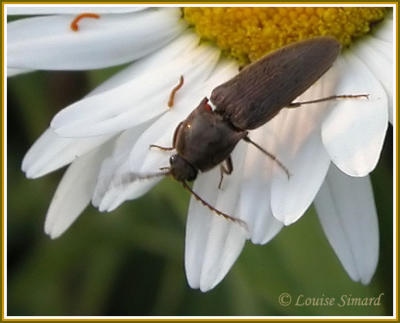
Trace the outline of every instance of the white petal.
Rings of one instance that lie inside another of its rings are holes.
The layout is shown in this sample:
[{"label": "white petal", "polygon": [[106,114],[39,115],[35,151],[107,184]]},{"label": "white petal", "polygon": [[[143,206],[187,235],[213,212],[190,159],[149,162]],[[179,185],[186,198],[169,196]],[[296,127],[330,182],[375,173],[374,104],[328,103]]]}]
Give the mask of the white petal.
[{"label": "white petal", "polygon": [[368,42],[368,46],[372,48],[382,56],[390,62],[393,62],[393,43],[390,41],[386,41],[379,39],[375,37],[367,37],[364,42]]},{"label": "white petal", "polygon": [[37,178],[49,173],[70,163],[75,159],[107,141],[112,137],[110,136],[102,136],[87,138],[81,138],[75,139],[67,138],[63,138],[55,134],[51,129],[47,129],[30,148],[24,157],[22,164],[22,169],[28,178]]},{"label": "white petal", "polygon": [[58,5],[56,6],[47,5],[46,7],[42,7],[35,5],[7,5],[7,15],[37,15],[60,14],[69,14],[92,13],[96,13],[100,14],[109,13],[123,13],[140,11],[146,9],[146,7],[130,7],[100,6],[91,6],[81,5],[67,6],[63,7]]},{"label": "white petal", "polygon": [[315,204],[320,221],[327,238],[348,274],[355,281],[359,281],[365,284],[369,283],[375,271],[377,265],[379,253],[379,237],[378,222],[374,202],[374,198],[371,185],[368,177],[363,177],[357,178],[348,176],[332,165],[329,170],[326,180],[317,196],[315,200]]},{"label": "white petal", "polygon": [[[54,133],[51,129],[47,129],[28,151],[24,158],[22,165],[22,169],[28,178],[37,178],[66,165],[78,157],[111,138],[111,135],[99,136],[88,138],[67,138],[61,137]],[[160,63],[156,60],[163,58],[167,60],[172,59],[177,55],[195,47],[198,42],[198,37],[191,33],[186,33],[161,50],[154,54],[141,60],[139,64],[134,64],[107,80],[93,91],[88,94],[88,97],[95,94],[106,91],[124,83],[150,66],[154,67]]]},{"label": "white petal", "polygon": [[[193,199],[191,199],[188,212],[188,216],[186,226],[185,251],[185,270],[189,286],[193,288],[200,288],[201,277],[205,254],[207,240],[211,229],[212,221],[226,221],[209,212],[206,208],[197,201]],[[193,190],[199,194],[201,194],[201,197],[211,205],[215,206],[217,199],[216,188],[218,184],[217,178],[219,177],[219,173],[217,169],[214,169],[204,174],[201,174],[196,180],[193,186]],[[228,221],[225,225],[231,225]]]},{"label": "white petal", "polygon": [[156,10],[148,10],[136,13],[116,15],[103,15],[98,19],[83,19],[79,24],[80,28],[77,32],[70,30],[70,24],[75,16],[65,15],[38,17],[23,19],[12,22],[7,25],[7,63],[9,67],[30,69],[75,70],[102,68],[128,62],[146,55],[166,44],[183,31],[185,25],[179,22],[180,9],[165,8]]},{"label": "white petal", "polygon": [[[275,138],[275,147],[271,141],[272,152],[288,169],[291,174],[290,179],[275,163],[271,191],[271,206],[273,214],[278,220],[288,225],[298,220],[311,204],[323,181],[329,166],[329,157],[324,148],[321,141],[320,130],[321,120],[328,111],[332,101],[308,105],[293,109],[284,109],[275,119],[270,122],[274,128]],[[333,94],[336,86],[337,74],[335,69],[330,69],[322,78],[295,101],[300,102],[326,97]]]},{"label": "white petal", "polygon": [[[26,172],[26,176],[30,178],[37,178],[66,165],[78,157],[108,140],[111,136],[109,135],[86,138],[64,138],[57,135],[49,128],[34,144],[27,153],[24,158],[22,166],[22,170]],[[160,52],[142,60],[143,62],[137,66],[133,65],[105,82],[89,94],[89,96],[116,87],[140,72],[143,68],[148,66],[156,58],[160,58],[158,54],[163,54],[165,59],[172,58],[176,55],[196,46],[198,40],[197,36],[190,34],[186,34],[164,48]]]},{"label": "white petal", "polygon": [[[196,84],[204,79],[214,67],[218,59],[219,51],[205,45],[199,47],[192,53],[173,61],[158,67],[147,71],[134,79],[117,87],[86,98],[71,105],[56,115],[51,124],[56,133],[69,137],[91,136],[117,132],[137,125],[155,117],[166,111],[169,95],[178,82],[181,75],[184,75],[186,84]],[[178,92],[180,96],[190,90],[190,86],[184,86]]]},{"label": "white petal", "polygon": [[[126,165],[130,151],[135,144],[139,136],[148,126],[148,124],[143,124],[143,125],[130,129],[121,134],[116,140],[112,155],[103,161],[94,192],[92,202],[94,206],[99,207],[100,211],[108,210],[109,207],[106,201],[110,201],[112,200],[110,195],[117,197],[124,194],[129,183],[125,183],[122,181],[124,176],[126,177],[129,173],[129,167]],[[120,185],[114,185],[116,181],[120,182]],[[118,178],[122,177],[121,180]]]},{"label": "white petal", "polygon": [[[189,285],[193,288],[199,288],[204,292],[213,288],[222,280],[238,257],[244,245],[246,239],[248,235],[248,231],[239,224],[227,220],[213,213],[193,198],[190,203],[187,223],[185,247],[185,265],[186,273]],[[219,172],[218,168],[200,175],[193,188],[203,199],[221,211],[231,215],[238,216],[234,213],[238,200],[238,195],[240,191],[241,168],[243,167],[246,146],[243,142],[238,144],[232,155],[232,159],[235,170],[231,175],[224,177],[224,183],[221,191],[217,188],[219,180]]]},{"label": "white petal", "polygon": [[386,94],[381,85],[361,61],[350,53],[346,53],[337,60],[336,68],[340,69],[343,76],[338,85],[337,94],[370,94],[369,99],[350,99],[338,101],[335,108],[329,116],[324,121],[322,127],[322,140],[333,162],[344,172],[352,176],[365,176],[374,169],[378,161],[383,143],[388,123],[387,98]]},{"label": "white petal", "polygon": [[90,95],[97,94],[113,88],[115,88],[151,70],[159,69],[161,62],[170,62],[183,55],[192,53],[195,48],[198,44],[200,40],[198,36],[192,32],[187,31],[172,41],[164,47],[136,61],[116,74],[109,78],[99,86],[89,93]]},{"label": "white petal", "polygon": [[[111,137],[110,135],[87,138],[64,138],[57,135],[49,128],[34,144],[26,154],[23,161],[22,168],[29,178],[36,178],[42,176],[71,162],[75,158],[80,156],[96,146],[100,145]],[[107,80],[88,95],[89,96],[111,89],[129,80],[147,68],[152,66],[154,68],[159,65],[158,59],[165,59],[168,61],[174,58],[181,53],[194,48],[198,42],[198,37],[191,33],[186,33],[161,50],[154,54],[141,60],[139,64],[134,64]]]},{"label": "white petal", "polygon": [[70,227],[71,224],[76,220],[79,215],[87,206],[91,198],[96,181],[101,162],[108,153],[111,145],[104,145],[97,149],[77,159],[68,169],[64,175],[55,193],[46,216],[45,227],[45,232],[53,238],[57,238]]},{"label": "white petal", "polygon": [[[381,46],[378,44],[374,44],[377,42],[371,41],[374,38],[371,36],[367,36],[364,40],[357,45],[354,49],[352,47],[352,52],[362,60],[368,68],[380,82],[382,86],[383,86],[388,97],[388,103],[389,119],[392,123],[393,117],[393,91],[394,93],[393,84],[393,61],[388,59],[379,49],[374,46],[376,45]],[[392,43],[387,42],[386,47],[392,47]],[[378,42],[381,43],[382,41]]]},{"label": "white petal", "polygon": [[[281,229],[283,224],[272,215],[271,202],[271,181],[274,165],[273,161],[251,145],[248,145],[241,187],[240,199],[238,207],[239,217],[247,223],[251,236],[252,243],[264,244],[273,238]],[[261,127],[251,132],[250,137],[253,141],[268,149],[275,144],[276,138],[274,138],[274,133],[270,123],[267,126]]]},{"label": "white petal", "polygon": [[387,15],[383,21],[377,25],[375,29],[373,31],[373,36],[387,42],[393,43],[394,39],[394,32],[393,32],[396,27],[396,26],[393,22],[393,16],[391,15],[392,16]]},{"label": "white petal", "polygon": [[[271,203],[273,214],[278,220],[282,221],[285,225],[289,225],[298,220],[305,212],[311,204],[321,185],[328,169],[329,163],[329,158],[322,144],[318,131],[314,131],[307,139],[296,153],[295,157],[292,161],[287,163],[289,170],[294,173],[289,180],[284,177],[274,177],[272,185]],[[285,157],[283,160],[287,160]]]},{"label": "white petal", "polygon": [[104,196],[101,200],[98,206],[99,211],[104,212],[111,212],[113,211],[126,201],[138,198],[144,195],[158,183],[162,178],[156,178],[144,180],[132,180],[129,174],[128,169],[128,165],[124,163],[117,171],[114,176],[109,188]]}]

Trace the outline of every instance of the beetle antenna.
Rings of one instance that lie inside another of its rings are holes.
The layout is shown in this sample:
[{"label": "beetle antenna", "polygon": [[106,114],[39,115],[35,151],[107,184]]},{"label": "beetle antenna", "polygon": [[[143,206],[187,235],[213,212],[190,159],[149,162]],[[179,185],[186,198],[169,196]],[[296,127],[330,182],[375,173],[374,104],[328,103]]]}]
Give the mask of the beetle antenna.
[{"label": "beetle antenna", "polygon": [[184,188],[190,192],[195,198],[205,206],[218,215],[222,216],[223,217],[228,220],[238,224],[245,228],[248,231],[247,223],[244,221],[235,217],[233,217],[215,208],[203,199],[195,192],[191,189],[189,185],[184,181],[181,181],[182,184]]},{"label": "beetle antenna", "polygon": [[310,104],[318,103],[332,100],[343,99],[358,99],[362,98],[367,99],[369,98],[369,94],[358,94],[356,95],[335,95],[322,98],[308,101],[298,102],[293,102],[291,103],[286,107],[291,108],[295,108],[299,107],[303,105]]},{"label": "beetle antenna", "polygon": [[126,185],[139,180],[144,180],[151,179],[157,177],[166,176],[170,174],[170,168],[164,167],[165,171],[158,172],[152,173],[142,173],[144,174],[138,173],[128,172],[117,177],[112,181],[112,185],[115,186],[121,186]]},{"label": "beetle antenna", "polygon": [[270,158],[279,165],[279,166],[286,174],[289,180],[291,175],[291,174],[286,166],[274,155],[267,151],[259,145],[253,141],[247,136],[246,136],[242,139],[245,141],[253,145],[258,149],[268,156]]},{"label": "beetle antenna", "polygon": [[133,174],[135,175],[137,180],[142,180],[149,179],[157,177],[165,176],[170,174],[170,168],[168,167],[159,168],[163,171],[159,172],[151,173],[137,174]]}]

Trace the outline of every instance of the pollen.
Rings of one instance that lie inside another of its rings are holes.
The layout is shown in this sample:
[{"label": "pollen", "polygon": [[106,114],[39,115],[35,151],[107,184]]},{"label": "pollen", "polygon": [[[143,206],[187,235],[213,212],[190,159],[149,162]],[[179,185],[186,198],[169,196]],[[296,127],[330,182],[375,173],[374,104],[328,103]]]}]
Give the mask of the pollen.
[{"label": "pollen", "polygon": [[369,32],[375,23],[383,19],[387,9],[383,8],[361,7],[273,7],[266,8],[254,7],[218,7],[208,8],[188,7],[183,9],[184,19],[193,26],[202,39],[214,42],[225,53],[235,58],[242,64],[255,61],[269,52],[294,42],[319,36],[333,36],[345,47],[357,38]]}]

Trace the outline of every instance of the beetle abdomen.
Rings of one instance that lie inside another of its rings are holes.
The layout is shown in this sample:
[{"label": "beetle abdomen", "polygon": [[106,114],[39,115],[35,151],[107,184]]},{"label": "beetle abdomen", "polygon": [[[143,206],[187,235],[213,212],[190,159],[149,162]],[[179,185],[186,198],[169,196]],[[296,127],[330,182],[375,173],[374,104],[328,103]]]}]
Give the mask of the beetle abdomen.
[{"label": "beetle abdomen", "polygon": [[216,87],[211,94],[211,101],[216,107],[216,112],[232,123],[236,128],[244,130],[257,128],[269,121],[283,108],[289,104],[306,90],[322,76],[330,67],[336,58],[340,50],[340,44],[332,37],[319,37],[287,46],[268,55],[256,62],[246,67],[231,80]]}]

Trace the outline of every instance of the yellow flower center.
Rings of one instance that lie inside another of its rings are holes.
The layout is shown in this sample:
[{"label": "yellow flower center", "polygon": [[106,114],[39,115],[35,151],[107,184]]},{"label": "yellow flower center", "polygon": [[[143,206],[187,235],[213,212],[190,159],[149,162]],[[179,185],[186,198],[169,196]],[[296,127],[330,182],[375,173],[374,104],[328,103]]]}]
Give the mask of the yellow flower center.
[{"label": "yellow flower center", "polygon": [[239,8],[219,7],[207,8],[189,7],[183,9],[184,18],[190,25],[194,25],[196,31],[203,39],[215,42],[224,52],[237,59],[242,63],[253,62],[267,53],[290,43],[318,36],[327,35],[335,37],[342,45],[347,46],[356,38],[369,32],[372,24],[384,19],[386,8],[352,7],[299,7]]}]

